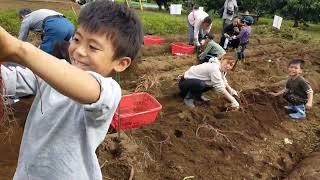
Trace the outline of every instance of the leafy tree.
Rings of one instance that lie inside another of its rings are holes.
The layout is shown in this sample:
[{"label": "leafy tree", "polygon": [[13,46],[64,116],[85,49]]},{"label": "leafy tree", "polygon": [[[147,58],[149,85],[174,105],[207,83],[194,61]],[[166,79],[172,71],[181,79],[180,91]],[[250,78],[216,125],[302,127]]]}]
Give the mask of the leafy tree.
[{"label": "leafy tree", "polygon": [[285,16],[294,19],[294,27],[298,27],[299,25],[299,21],[303,21],[305,20],[310,21],[308,20],[315,21],[319,21],[320,4],[320,0],[286,0],[286,5],[283,9],[282,11]]}]

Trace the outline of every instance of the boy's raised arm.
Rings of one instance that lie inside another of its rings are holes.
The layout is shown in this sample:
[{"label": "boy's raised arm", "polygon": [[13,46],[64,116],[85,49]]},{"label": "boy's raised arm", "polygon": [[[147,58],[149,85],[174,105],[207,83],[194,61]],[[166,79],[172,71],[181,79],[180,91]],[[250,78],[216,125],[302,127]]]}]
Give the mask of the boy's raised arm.
[{"label": "boy's raised arm", "polygon": [[32,45],[26,42],[21,41],[7,33],[1,26],[0,28],[0,61],[4,61],[8,59],[12,59],[12,61],[25,66],[31,70],[58,91],[63,94],[81,103],[86,104],[92,103],[96,102],[99,98],[100,94],[100,86],[97,80],[92,76],[88,73],[62,61],[44,52]]}]

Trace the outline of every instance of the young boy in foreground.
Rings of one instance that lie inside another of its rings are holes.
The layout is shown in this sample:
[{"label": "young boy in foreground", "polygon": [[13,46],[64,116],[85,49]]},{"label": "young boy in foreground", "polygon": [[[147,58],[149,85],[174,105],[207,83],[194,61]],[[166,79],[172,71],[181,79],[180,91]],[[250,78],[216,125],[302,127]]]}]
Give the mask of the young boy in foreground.
[{"label": "young boy in foreground", "polygon": [[71,65],[43,52],[30,44],[19,40],[7,33],[4,29],[0,28],[0,61],[11,59],[13,62],[21,64],[28,68],[0,66],[6,94],[21,96],[33,94],[35,98],[26,121],[17,167],[13,180],[29,179],[36,180],[41,179],[52,180],[56,179],[101,180],[102,176],[95,150],[105,137],[113,116],[121,97],[121,90],[119,85],[109,76],[114,72],[124,71],[135,57],[142,43],[143,35],[140,21],[131,11],[120,5],[107,1],[101,0],[89,4],[82,9],[78,21],[78,27],[70,44],[69,51]]},{"label": "young boy in foreground", "polygon": [[180,94],[184,101],[187,106],[192,108],[195,107],[194,101],[208,101],[208,99],[201,94],[207,91],[213,89],[218,92],[222,93],[225,98],[231,103],[231,107],[235,109],[239,109],[239,104],[233,95],[238,96],[237,92],[232,88],[230,86],[227,81],[226,77],[226,73],[231,71],[236,61],[234,57],[226,54],[220,57],[219,60],[208,62],[193,66],[186,71],[179,82]]},{"label": "young boy in foreground", "polygon": [[285,107],[289,112],[289,117],[293,119],[301,119],[306,117],[305,106],[308,110],[312,108],[313,98],[313,91],[310,85],[302,76],[303,71],[304,67],[304,61],[300,59],[294,59],[289,62],[288,69],[289,74],[290,78],[287,82],[286,86],[287,87],[282,90],[276,93],[272,92],[270,94],[274,96],[278,96],[283,94],[283,97],[287,100],[289,104]]}]

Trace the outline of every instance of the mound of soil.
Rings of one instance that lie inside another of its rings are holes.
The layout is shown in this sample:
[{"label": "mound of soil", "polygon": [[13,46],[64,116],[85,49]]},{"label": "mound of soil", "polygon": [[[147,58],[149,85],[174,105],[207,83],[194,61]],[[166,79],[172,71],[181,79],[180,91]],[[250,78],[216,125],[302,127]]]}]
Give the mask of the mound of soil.
[{"label": "mound of soil", "polygon": [[320,152],[315,152],[311,154],[307,157],[308,158],[303,159],[294,169],[286,179],[291,180],[296,179],[315,180],[319,179],[320,175]]},{"label": "mound of soil", "polygon": [[[266,92],[283,88],[288,77],[286,71],[287,63],[293,58],[302,58],[306,61],[305,76],[310,82],[315,92],[319,92],[319,67],[318,49],[294,42],[270,38],[260,39],[254,36],[246,53],[246,63],[239,65],[234,73],[229,74],[229,82],[235,89],[240,90],[241,110],[237,112],[225,112],[225,101],[217,94],[211,91],[206,95],[211,98],[211,102],[207,104],[200,104],[194,109],[189,109],[183,105],[182,101],[179,97],[176,77],[184,72],[192,65],[196,63],[195,56],[172,56],[167,54],[142,56],[134,71],[134,76],[124,78],[123,88],[132,91],[146,91],[156,96],[163,106],[163,110],[154,124],[131,130],[126,132],[133,141],[138,142],[142,154],[149,154],[148,158],[142,155],[144,161],[148,161],[148,166],[143,167],[144,175],[148,174],[147,179],[182,179],[188,176],[193,176],[197,179],[281,179],[287,176],[305,156],[309,155],[319,145],[319,137],[317,133],[320,127],[317,120],[320,116],[319,111],[319,104],[315,103],[306,120],[300,121],[293,121],[288,118],[287,113],[282,107],[287,104],[283,99],[269,96]],[[315,102],[319,102],[319,96],[315,95]]]}]

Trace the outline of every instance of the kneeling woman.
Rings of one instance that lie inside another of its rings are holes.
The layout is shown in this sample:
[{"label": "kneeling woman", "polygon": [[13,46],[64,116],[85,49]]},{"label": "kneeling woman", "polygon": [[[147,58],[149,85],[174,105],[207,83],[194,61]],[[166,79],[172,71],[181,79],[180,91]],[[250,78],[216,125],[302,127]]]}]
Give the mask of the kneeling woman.
[{"label": "kneeling woman", "polygon": [[234,89],[230,87],[225,76],[227,72],[231,71],[236,61],[234,57],[230,55],[226,54],[220,57],[219,60],[204,63],[190,67],[184,74],[181,79],[179,83],[180,93],[181,97],[184,99],[184,103],[189,107],[195,108],[194,101],[206,101],[210,100],[201,95],[207,91],[212,89],[223,94],[226,99],[230,102],[232,107],[237,109],[239,108],[239,104],[233,95],[238,95]]}]

